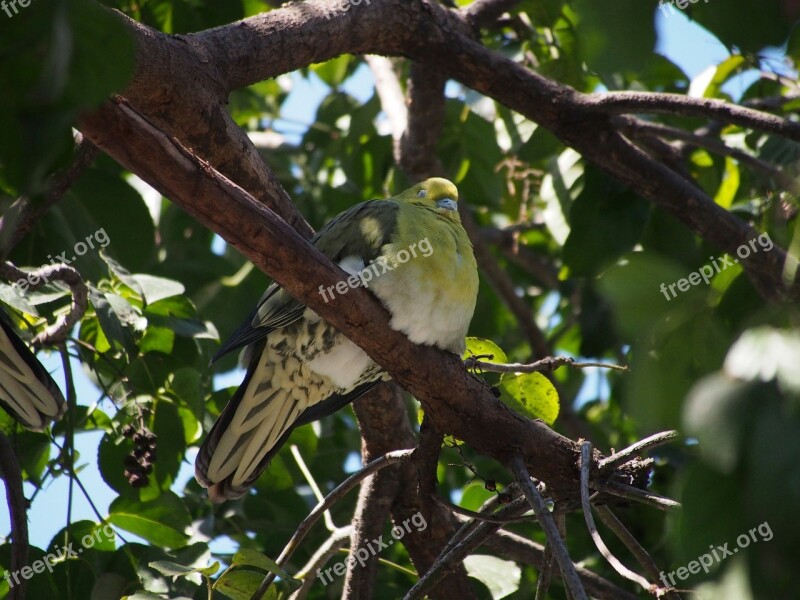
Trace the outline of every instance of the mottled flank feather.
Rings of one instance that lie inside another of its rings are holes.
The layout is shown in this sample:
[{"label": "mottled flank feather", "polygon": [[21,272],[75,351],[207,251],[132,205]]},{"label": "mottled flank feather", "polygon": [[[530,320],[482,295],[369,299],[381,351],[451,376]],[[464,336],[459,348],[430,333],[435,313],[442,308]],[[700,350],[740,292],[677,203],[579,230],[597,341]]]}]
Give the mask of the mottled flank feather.
[{"label": "mottled flank feather", "polygon": [[[203,442],[196,461],[196,479],[209,490],[209,497],[217,502],[241,496],[251,487],[294,428],[332,414],[388,377],[360,348],[275,284],[266,291],[253,315],[219,351],[216,357],[244,346],[247,376]],[[391,267],[372,279],[368,286],[391,312],[391,327],[405,333],[415,343],[430,344],[460,354],[475,306],[478,284],[477,268],[470,243],[456,210],[457,189],[445,179],[429,179],[395,197],[358,204],[331,220],[312,240],[316,247],[350,274],[368,270],[374,261],[385,261]],[[330,302],[347,301],[341,297],[333,295]]]}]

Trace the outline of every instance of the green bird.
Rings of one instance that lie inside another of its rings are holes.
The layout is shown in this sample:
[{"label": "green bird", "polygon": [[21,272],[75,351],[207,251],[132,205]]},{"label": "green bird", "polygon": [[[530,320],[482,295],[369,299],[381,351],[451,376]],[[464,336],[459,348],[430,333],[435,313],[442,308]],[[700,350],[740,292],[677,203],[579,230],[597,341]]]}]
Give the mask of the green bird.
[{"label": "green bird", "polygon": [[0,402],[14,418],[28,428],[37,431],[42,431],[51,421],[59,419],[66,410],[67,404],[58,386],[49,373],[14,330],[10,318],[4,309],[0,306]]},{"label": "green bird", "polygon": [[[334,413],[387,378],[385,373],[362,349],[274,283],[262,297],[254,313],[217,353],[211,362],[234,349],[245,347],[242,357],[247,367],[246,377],[204,440],[196,460],[195,476],[215,503],[242,496],[253,484],[295,428]],[[431,178],[391,198],[359,203],[335,217],[314,236],[311,243],[352,277],[328,288],[319,287],[324,302],[347,302],[346,293],[355,286],[366,287],[378,297],[391,314],[391,327],[406,334],[413,343],[431,345],[461,355],[465,348],[465,338],[475,307],[478,288],[478,272],[470,241],[461,224],[457,208],[458,190],[448,179]]]}]

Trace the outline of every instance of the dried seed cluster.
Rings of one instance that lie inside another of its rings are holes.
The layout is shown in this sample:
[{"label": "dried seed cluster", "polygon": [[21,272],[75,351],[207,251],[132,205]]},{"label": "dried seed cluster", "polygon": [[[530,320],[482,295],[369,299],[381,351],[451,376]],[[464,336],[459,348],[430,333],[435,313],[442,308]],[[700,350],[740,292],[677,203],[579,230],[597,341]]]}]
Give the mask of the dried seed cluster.
[{"label": "dried seed cluster", "polygon": [[147,486],[149,482],[149,475],[153,470],[153,465],[156,460],[156,454],[157,436],[152,432],[142,425],[137,429],[132,425],[128,424],[123,428],[122,432],[125,437],[132,440],[135,446],[132,452],[125,457],[123,462],[126,468],[124,474],[130,485],[135,488]]}]

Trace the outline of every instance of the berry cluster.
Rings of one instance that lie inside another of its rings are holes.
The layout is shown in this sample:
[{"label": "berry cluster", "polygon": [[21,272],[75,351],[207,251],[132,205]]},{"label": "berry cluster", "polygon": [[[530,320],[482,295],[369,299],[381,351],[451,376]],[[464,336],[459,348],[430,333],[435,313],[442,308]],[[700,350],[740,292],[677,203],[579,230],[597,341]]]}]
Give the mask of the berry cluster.
[{"label": "berry cluster", "polygon": [[124,474],[131,486],[135,488],[147,486],[149,482],[149,475],[153,470],[153,465],[156,460],[156,454],[157,436],[142,425],[138,430],[129,424],[123,428],[122,432],[125,437],[132,440],[135,446],[132,452],[125,457],[123,462],[126,468]]}]

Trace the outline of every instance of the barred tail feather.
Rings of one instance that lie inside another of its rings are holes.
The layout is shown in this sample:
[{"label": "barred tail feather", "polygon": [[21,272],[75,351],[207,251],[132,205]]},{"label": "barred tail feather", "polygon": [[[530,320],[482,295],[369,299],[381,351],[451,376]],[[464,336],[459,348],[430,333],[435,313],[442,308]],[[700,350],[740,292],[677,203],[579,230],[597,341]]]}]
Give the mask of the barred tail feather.
[{"label": "barred tail feather", "polygon": [[253,361],[242,384],[231,399],[205,439],[196,458],[195,477],[202,486],[208,488],[209,498],[215,502],[238,498],[245,494],[287,440],[294,428],[307,424],[334,413],[380,383],[380,377],[359,385],[349,392],[337,393],[309,373],[307,367],[292,357],[285,361],[277,360],[268,347],[257,361]]},{"label": "barred tail feather", "polygon": [[195,472],[198,482],[209,489],[209,496],[212,501],[219,502],[240,497],[251,487],[289,436],[296,420],[305,407],[304,403],[292,397],[291,389],[274,388],[270,377],[264,379],[266,365],[254,361],[244,381],[223,411],[201,446],[195,465]]},{"label": "barred tail feather", "polygon": [[32,430],[41,431],[53,420],[59,419],[66,410],[67,404],[58,386],[51,376],[16,333],[7,321],[7,317],[0,308],[0,401],[17,420]]}]

